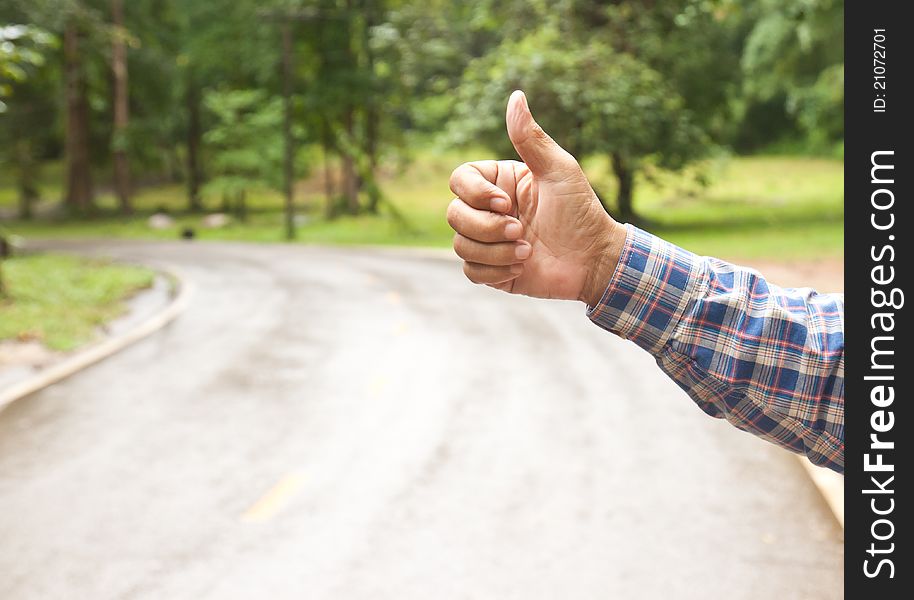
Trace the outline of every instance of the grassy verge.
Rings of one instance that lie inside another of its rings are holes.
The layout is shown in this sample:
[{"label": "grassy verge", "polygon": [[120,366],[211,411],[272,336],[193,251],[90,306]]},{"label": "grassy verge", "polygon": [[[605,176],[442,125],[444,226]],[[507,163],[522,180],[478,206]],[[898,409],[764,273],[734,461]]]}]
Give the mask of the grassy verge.
[{"label": "grassy verge", "polygon": [[6,290],[5,296],[0,296],[0,339],[40,340],[51,349],[65,351],[70,350],[90,340],[94,335],[98,326],[122,314],[126,308],[125,301],[132,293],[151,285],[155,273],[145,268],[107,263],[66,256],[50,255],[31,255],[3,261],[2,267]]},{"label": "grassy verge", "polygon": [[[843,253],[843,168],[841,160],[800,157],[765,156],[724,159],[704,165],[710,184],[704,187],[691,183],[692,179],[681,175],[660,174],[637,182],[635,205],[648,222],[652,231],[696,252],[730,258],[776,258],[780,259],[836,257]],[[387,210],[376,216],[343,217],[330,221],[323,219],[322,185],[318,177],[301,183],[297,191],[303,222],[299,228],[299,241],[314,243],[424,245],[448,247],[453,236],[444,219],[445,209],[452,196],[446,185],[452,168],[469,157],[464,154],[428,150],[405,171],[385,174],[382,183],[386,198],[409,223],[405,227]],[[181,186],[169,185],[143,189],[134,197],[138,214],[127,219],[114,214],[114,199],[104,193],[98,198],[103,212],[95,218],[57,221],[7,222],[7,229],[14,234],[37,237],[132,237],[176,239],[182,227],[193,227],[201,239],[282,241],[281,195],[267,190],[254,191],[249,197],[249,216],[246,223],[235,222],[222,229],[203,229],[202,216],[184,214],[185,197]],[[593,160],[584,164],[590,178],[611,198],[615,191],[605,161]],[[163,208],[176,217],[174,227],[155,231],[147,225],[148,215]],[[209,210],[218,210],[218,201],[209,199]]]},{"label": "grassy verge", "polygon": [[651,231],[698,253],[728,258],[760,258],[793,259],[839,257],[843,255],[844,244],[843,209],[843,163],[839,160],[789,157],[754,157],[719,161],[707,166],[711,185],[701,188],[689,184],[682,178],[668,178],[644,186],[637,206],[652,224]]}]

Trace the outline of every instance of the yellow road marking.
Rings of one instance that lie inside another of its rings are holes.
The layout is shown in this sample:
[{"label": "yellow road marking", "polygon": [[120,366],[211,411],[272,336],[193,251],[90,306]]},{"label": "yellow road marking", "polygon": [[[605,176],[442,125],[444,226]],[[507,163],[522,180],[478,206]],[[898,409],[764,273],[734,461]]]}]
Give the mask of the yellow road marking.
[{"label": "yellow road marking", "polygon": [[291,473],[282,478],[279,482],[242,514],[242,520],[246,522],[262,522],[270,519],[286,506],[291,498],[297,493],[304,483],[304,476],[299,473]]},{"label": "yellow road marking", "polygon": [[368,387],[368,391],[372,397],[380,396],[381,394],[387,386],[389,382],[389,378],[383,375],[378,375],[369,383]]}]

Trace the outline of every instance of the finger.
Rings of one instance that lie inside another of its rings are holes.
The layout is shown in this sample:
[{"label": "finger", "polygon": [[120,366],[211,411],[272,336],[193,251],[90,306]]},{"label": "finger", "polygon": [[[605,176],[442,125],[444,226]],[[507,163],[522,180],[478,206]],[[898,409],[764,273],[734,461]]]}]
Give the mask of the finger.
[{"label": "finger", "polygon": [[498,161],[481,161],[462,164],[453,171],[450,180],[450,188],[454,194],[471,206],[478,209],[506,213],[511,210],[512,202],[509,194],[495,184],[499,172]]},{"label": "finger", "polygon": [[532,248],[530,244],[524,241],[495,243],[482,243],[459,234],[455,234],[453,245],[455,253],[466,261],[489,265],[504,266],[518,263],[527,259],[532,254]]},{"label": "finger", "polygon": [[517,211],[519,207],[517,199],[517,195],[518,182],[521,176],[530,170],[524,163],[514,160],[501,160],[496,163],[498,167],[495,181],[495,185],[501,189],[507,191],[508,195],[511,200],[511,205],[506,214],[512,214],[517,217]]},{"label": "finger", "polygon": [[447,211],[447,220],[450,226],[458,233],[473,240],[487,243],[513,241],[522,238],[523,228],[519,220],[513,217],[496,213],[486,210],[478,210],[469,206],[459,198],[455,198],[450,204]]},{"label": "finger", "polygon": [[485,284],[489,286],[489,287],[510,293],[513,291],[514,279],[496,284]]},{"label": "finger", "polygon": [[516,90],[511,96],[508,103],[506,115],[506,123],[509,137],[518,154],[536,176],[546,176],[554,172],[563,172],[571,168],[578,167],[575,159],[552,139],[535,121],[530,111],[526,97],[522,91]]},{"label": "finger", "polygon": [[464,262],[464,272],[467,278],[474,283],[481,284],[498,284],[512,280],[518,277],[523,271],[523,265],[518,264],[507,266],[495,266],[469,262]]}]

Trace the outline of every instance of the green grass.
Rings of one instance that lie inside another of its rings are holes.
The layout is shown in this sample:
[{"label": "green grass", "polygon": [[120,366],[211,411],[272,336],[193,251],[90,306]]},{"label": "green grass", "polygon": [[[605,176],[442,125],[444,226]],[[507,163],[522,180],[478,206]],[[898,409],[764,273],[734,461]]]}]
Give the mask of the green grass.
[{"label": "green grass", "polygon": [[[37,187],[41,197],[59,199],[62,195],[64,176],[64,164],[60,161],[54,161],[43,164],[38,175]],[[0,168],[0,208],[18,206],[18,193],[12,173],[8,169]]]},{"label": "green grass", "polygon": [[[841,160],[823,158],[760,156],[717,160],[701,165],[711,184],[702,188],[688,176],[659,173],[650,182],[642,176],[636,188],[635,206],[654,232],[696,252],[730,258],[770,258],[781,259],[837,257],[843,253],[843,169]],[[297,195],[300,211],[307,219],[299,228],[299,241],[311,243],[344,244],[379,244],[449,246],[453,235],[444,218],[445,209],[452,196],[446,184],[452,168],[467,159],[487,155],[481,151],[472,157],[452,151],[425,150],[405,171],[387,173],[382,180],[385,195],[410,224],[405,227],[385,209],[380,216],[343,217],[330,221],[323,219],[323,199],[319,177],[301,183]],[[256,190],[249,195],[250,216],[246,224],[236,222],[223,229],[201,229],[201,216],[184,214],[185,192],[178,184],[142,189],[134,199],[139,214],[130,218],[118,217],[111,194],[99,194],[102,215],[89,219],[5,223],[9,233],[35,237],[106,237],[177,238],[181,227],[194,226],[199,238],[269,242],[282,240],[282,197],[274,191]],[[585,164],[586,171],[601,191],[612,198],[614,187],[605,161],[593,160]],[[151,230],[146,221],[149,215],[164,207],[176,217],[176,227],[164,230]],[[218,200],[207,199],[209,210],[218,210]],[[10,196],[9,191],[0,189],[0,199]]]},{"label": "green grass", "polygon": [[683,177],[664,177],[656,184],[642,183],[636,206],[651,224],[651,231],[695,252],[727,258],[766,258],[789,259],[839,257],[843,255],[843,165],[840,160],[788,157],[752,157],[726,160],[706,165],[712,183],[707,188],[686,183]]},{"label": "green grass", "polygon": [[126,310],[125,300],[134,293],[151,285],[155,274],[146,268],[88,260],[75,257],[43,254],[18,257],[3,261],[1,266],[7,293],[0,297],[0,339],[40,340],[50,349],[64,351],[70,350],[92,339],[98,326],[122,314]]}]

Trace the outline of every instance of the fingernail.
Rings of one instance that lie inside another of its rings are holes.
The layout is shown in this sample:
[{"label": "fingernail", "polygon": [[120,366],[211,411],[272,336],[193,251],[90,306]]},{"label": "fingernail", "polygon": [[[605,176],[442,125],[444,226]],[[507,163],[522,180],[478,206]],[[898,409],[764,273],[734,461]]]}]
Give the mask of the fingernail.
[{"label": "fingernail", "polygon": [[505,213],[509,208],[510,204],[508,200],[504,198],[496,197],[491,200],[491,207],[493,211]]},{"label": "fingernail", "polygon": [[505,234],[507,238],[512,240],[517,239],[521,236],[522,232],[522,228],[520,224],[515,222],[513,222],[506,225],[505,230]]},{"label": "fingernail", "polygon": [[532,251],[532,247],[528,244],[518,244],[515,250],[515,255],[517,259],[523,260],[529,257]]}]

